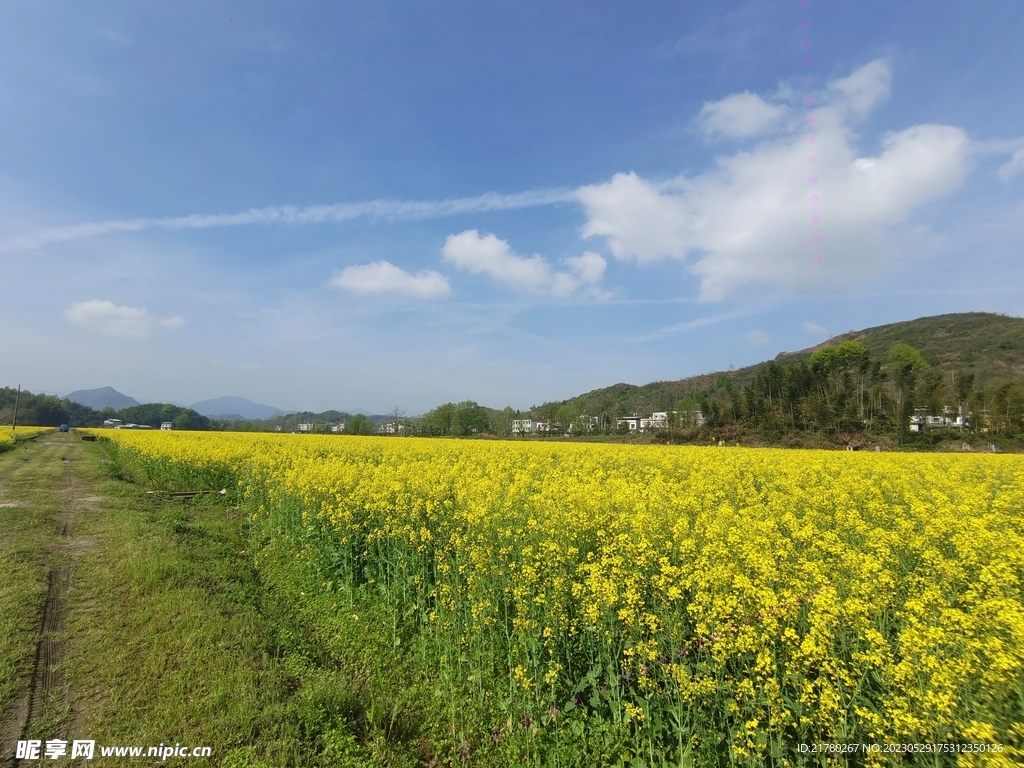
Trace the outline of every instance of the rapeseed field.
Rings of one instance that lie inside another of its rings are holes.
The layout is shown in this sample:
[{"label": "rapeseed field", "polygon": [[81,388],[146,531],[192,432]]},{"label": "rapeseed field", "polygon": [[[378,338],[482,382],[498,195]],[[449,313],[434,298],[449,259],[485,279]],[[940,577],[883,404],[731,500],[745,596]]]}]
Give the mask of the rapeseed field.
[{"label": "rapeseed field", "polygon": [[17,440],[22,439],[26,439],[38,434],[45,432],[52,431],[53,427],[23,426],[11,429],[5,428],[0,430],[0,451],[6,450],[12,448]]},{"label": "rapeseed field", "polygon": [[337,599],[330,606],[347,620],[371,604],[400,652],[429,672],[446,721],[438,727],[467,760],[470,750],[546,765],[884,765],[901,756],[889,753],[812,754],[802,744],[984,744],[999,752],[903,755],[908,764],[1011,765],[1024,759],[1024,458],[1018,456],[865,453],[755,449],[198,433],[103,432],[123,459],[140,467],[155,487],[180,490],[232,488],[262,535],[283,541]]}]

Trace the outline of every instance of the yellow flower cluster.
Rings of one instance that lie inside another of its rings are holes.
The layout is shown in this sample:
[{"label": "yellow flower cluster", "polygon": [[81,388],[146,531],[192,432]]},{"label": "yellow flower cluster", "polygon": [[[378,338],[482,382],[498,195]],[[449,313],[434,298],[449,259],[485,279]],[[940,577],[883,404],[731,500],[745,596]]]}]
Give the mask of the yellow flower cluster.
[{"label": "yellow flower cluster", "polygon": [[601,713],[670,749],[674,743],[698,750],[724,741],[734,760],[758,764],[768,754],[784,754],[797,742],[988,741],[1019,745],[1024,738],[1024,465],[1021,456],[873,454],[836,452],[191,433],[124,432],[104,433],[160,483],[237,483],[255,516],[296,541],[336,579],[353,586],[372,582],[418,630],[467,663],[473,680],[500,681],[526,704]]},{"label": "yellow flower cluster", "polygon": [[0,429],[0,451],[13,447],[16,440],[25,439],[29,438],[44,432],[52,431],[53,427],[25,426],[20,426],[12,429],[8,428]]}]

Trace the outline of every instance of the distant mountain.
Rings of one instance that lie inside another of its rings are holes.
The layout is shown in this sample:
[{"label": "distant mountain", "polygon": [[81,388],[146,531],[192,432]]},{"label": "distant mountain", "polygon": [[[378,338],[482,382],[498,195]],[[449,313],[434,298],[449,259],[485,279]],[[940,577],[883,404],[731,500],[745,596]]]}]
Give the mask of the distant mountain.
[{"label": "distant mountain", "polygon": [[256,403],[244,397],[230,396],[225,396],[193,403],[190,408],[205,416],[213,418],[229,417],[233,416],[245,419],[265,419],[270,418],[277,414],[285,414],[294,412],[267,405]]},{"label": "distant mountain", "polygon": [[108,407],[118,410],[123,408],[141,404],[135,399],[121,393],[111,387],[107,386],[98,389],[78,390],[67,395],[65,399],[99,410]]}]

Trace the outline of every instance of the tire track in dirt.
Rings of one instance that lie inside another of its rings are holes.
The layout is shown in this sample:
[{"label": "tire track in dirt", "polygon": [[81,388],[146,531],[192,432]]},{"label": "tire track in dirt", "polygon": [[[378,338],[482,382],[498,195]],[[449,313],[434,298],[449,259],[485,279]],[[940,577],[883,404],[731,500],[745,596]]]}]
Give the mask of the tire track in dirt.
[{"label": "tire track in dirt", "polygon": [[67,613],[67,593],[71,576],[71,566],[58,566],[50,570],[48,594],[44,606],[40,629],[40,635],[29,695],[29,703],[26,723],[23,729],[23,735],[41,715],[44,702],[52,692],[59,690],[64,683],[64,673],[60,666],[64,653],[63,644],[60,639],[60,633],[65,629]]}]

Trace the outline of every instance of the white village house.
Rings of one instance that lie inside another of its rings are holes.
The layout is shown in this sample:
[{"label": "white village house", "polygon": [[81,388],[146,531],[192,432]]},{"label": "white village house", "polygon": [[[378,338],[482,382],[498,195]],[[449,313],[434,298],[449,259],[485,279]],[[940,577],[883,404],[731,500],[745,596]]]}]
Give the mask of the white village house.
[{"label": "white village house", "polygon": [[535,433],[535,425],[538,423],[531,419],[516,419],[512,421],[512,434],[518,436],[526,435]]},{"label": "white village house", "polygon": [[691,423],[701,427],[706,423],[706,419],[700,411],[684,412],[681,419],[679,411],[670,411],[668,412],[653,412],[650,417],[642,417],[636,414],[632,416],[621,417],[616,420],[616,427],[621,428],[625,426],[631,431],[644,432],[654,430],[667,429],[672,425],[683,425]]},{"label": "white village house", "polygon": [[909,422],[909,430],[913,432],[920,432],[926,430],[952,428],[961,430],[971,428],[966,416],[964,407],[960,406],[957,416],[953,417],[953,410],[951,406],[944,406],[942,416],[928,415],[928,408],[915,408],[915,412]]}]

